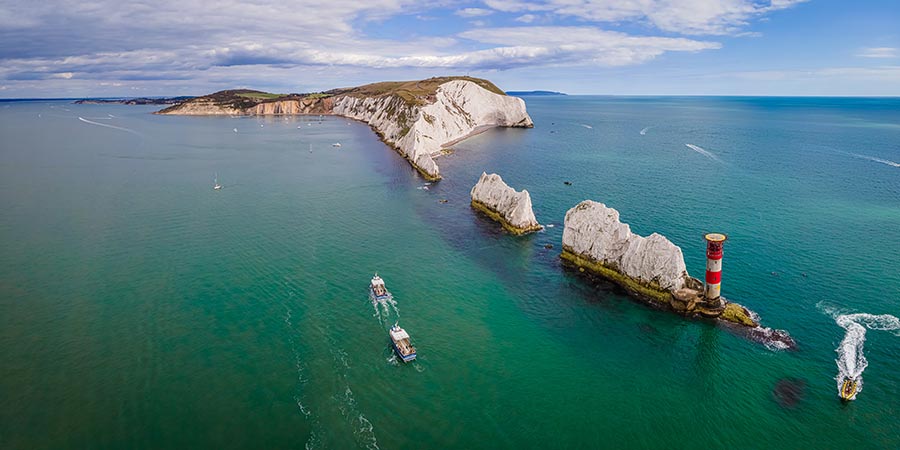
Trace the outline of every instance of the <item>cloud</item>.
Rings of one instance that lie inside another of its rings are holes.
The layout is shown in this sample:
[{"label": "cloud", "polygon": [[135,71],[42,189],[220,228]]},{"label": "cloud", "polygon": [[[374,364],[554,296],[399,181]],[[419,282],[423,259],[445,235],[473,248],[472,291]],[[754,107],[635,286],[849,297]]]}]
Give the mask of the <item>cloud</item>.
[{"label": "cloud", "polygon": [[767,3],[751,0],[701,0],[683,1],[661,0],[552,0],[539,2],[526,0],[486,0],[484,4],[499,11],[515,13],[524,12],[528,13],[542,12],[596,22],[617,22],[626,21],[647,22],[661,30],[689,35],[720,35],[737,34],[748,25],[750,19],[775,11],[792,7],[807,0],[772,0]]},{"label": "cloud", "polygon": [[536,18],[536,16],[532,14],[525,14],[513,19],[517,22],[526,23],[532,23]]},{"label": "cloud", "polygon": [[455,11],[455,15],[466,18],[477,17],[482,17],[490,15],[494,13],[494,11],[489,9],[477,8],[472,7],[468,8],[465,8]]},{"label": "cloud", "polygon": [[607,31],[592,27],[553,27],[529,26],[522,27],[488,28],[461,32],[460,37],[484,43],[506,46],[540,49],[541,58],[547,58],[546,62],[556,64],[592,64],[608,66],[622,66],[642,63],[670,51],[693,52],[721,48],[721,43],[680,38],[634,36],[623,33]]},{"label": "cloud", "polygon": [[[737,33],[753,18],[793,5],[796,1],[720,0],[677,2],[670,0],[625,0],[619,1],[555,0],[536,2],[517,0],[486,0],[481,8],[446,0],[435,3],[412,0],[344,0],[316,1],[218,0],[213,7],[205,0],[158,0],[154,2],[122,2],[118,0],[64,1],[3,0],[0,6],[0,80],[16,81],[3,84],[67,89],[71,86],[109,86],[126,81],[128,86],[188,89],[192,86],[229,87],[241,83],[259,86],[303,86],[311,79],[328,87],[332,84],[389,76],[438,75],[456,71],[489,71],[548,66],[580,66],[617,67],[644,63],[667,53],[704,51],[720,48],[720,43],[683,35]],[[665,37],[651,35],[657,31],[645,29],[642,36],[606,30],[596,22],[649,24],[665,32]],[[533,26],[555,22],[581,26]]]},{"label": "cloud", "polygon": [[898,49],[889,47],[869,47],[861,49],[859,53],[856,56],[868,58],[898,58]]}]

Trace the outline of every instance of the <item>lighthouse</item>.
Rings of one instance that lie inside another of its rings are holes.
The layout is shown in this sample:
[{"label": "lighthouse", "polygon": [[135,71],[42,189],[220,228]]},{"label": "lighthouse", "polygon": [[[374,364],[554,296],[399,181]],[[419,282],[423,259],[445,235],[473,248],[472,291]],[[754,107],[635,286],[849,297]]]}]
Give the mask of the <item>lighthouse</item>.
[{"label": "lighthouse", "polygon": [[706,254],[707,258],[705,281],[704,297],[709,301],[714,301],[718,303],[720,296],[721,272],[722,268],[723,246],[726,239],[726,235],[718,233],[710,233],[705,235],[707,243],[707,250]]}]

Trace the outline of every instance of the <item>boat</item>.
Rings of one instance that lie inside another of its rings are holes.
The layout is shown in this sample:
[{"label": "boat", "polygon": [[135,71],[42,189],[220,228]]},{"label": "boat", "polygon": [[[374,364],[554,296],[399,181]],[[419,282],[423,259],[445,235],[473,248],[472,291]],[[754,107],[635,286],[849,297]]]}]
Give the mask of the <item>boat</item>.
[{"label": "boat", "polygon": [[392,342],[392,346],[394,350],[403,362],[409,362],[416,359],[416,349],[410,343],[410,337],[406,331],[395,323],[391,328],[389,333]]},{"label": "boat", "polygon": [[332,144],[333,147],[341,147],[341,145],[338,141],[337,143]]},{"label": "boat", "polygon": [[378,301],[384,301],[392,298],[391,293],[387,290],[383,279],[377,275],[377,272],[371,280],[370,287],[370,292],[373,300]]},{"label": "boat", "polygon": [[839,394],[843,402],[844,401],[850,401],[854,400],[857,393],[858,388],[858,384],[857,380],[848,377],[844,377]]},{"label": "boat", "polygon": [[214,185],[213,189],[215,190],[219,190],[223,187],[218,183],[217,178],[217,172],[215,175],[214,181]]}]

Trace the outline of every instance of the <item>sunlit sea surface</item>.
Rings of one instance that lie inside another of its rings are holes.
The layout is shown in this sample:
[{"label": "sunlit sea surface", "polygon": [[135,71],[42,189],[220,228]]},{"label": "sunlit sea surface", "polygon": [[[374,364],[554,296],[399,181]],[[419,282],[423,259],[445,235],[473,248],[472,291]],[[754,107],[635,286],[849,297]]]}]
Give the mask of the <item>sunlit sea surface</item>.
[{"label": "sunlit sea surface", "polygon": [[[458,144],[454,154],[437,159],[445,179],[430,186],[364,124],[337,117],[176,117],[151,115],[155,107],[37,102],[0,102],[0,448],[900,448],[900,336],[889,320],[900,312],[900,99],[602,97],[526,97],[535,129],[494,129]],[[787,330],[798,343],[797,351],[775,351],[709,321],[687,319],[631,301],[615,286],[590,280],[560,265],[564,212],[585,198],[615,207],[638,234],[662,233],[683,249],[690,274],[703,276],[705,231],[726,232],[722,294],[758,312],[766,326]],[[469,191],[482,171],[497,172],[514,188],[529,190],[543,231],[517,239],[469,208]],[[865,384],[855,401],[842,405],[836,389],[840,358],[850,358]],[[391,353],[386,329],[398,321],[411,335],[420,357],[412,364],[400,364]],[[384,278],[397,304],[373,308],[366,286],[375,271]],[[865,334],[848,337],[835,319],[852,312],[888,316],[861,322]],[[212,190],[215,174],[224,189]]]}]

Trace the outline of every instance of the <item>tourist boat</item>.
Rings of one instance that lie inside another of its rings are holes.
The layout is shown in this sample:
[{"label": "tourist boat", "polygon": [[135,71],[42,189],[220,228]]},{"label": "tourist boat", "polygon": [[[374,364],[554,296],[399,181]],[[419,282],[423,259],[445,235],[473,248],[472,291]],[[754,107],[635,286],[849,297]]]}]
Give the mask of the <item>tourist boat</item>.
[{"label": "tourist boat", "polygon": [[857,380],[848,377],[844,377],[840,391],[840,396],[843,401],[849,401],[854,400],[857,392],[858,386]]},{"label": "tourist boat", "polygon": [[217,172],[215,175],[214,181],[214,185],[213,189],[215,190],[219,190],[223,187],[218,183],[217,178]]},{"label": "tourist boat", "polygon": [[385,284],[382,278],[377,275],[377,272],[371,280],[370,286],[370,290],[373,300],[378,301],[382,301],[390,299],[392,296],[386,288]]},{"label": "tourist boat", "polygon": [[416,350],[410,343],[410,338],[407,332],[395,323],[390,330],[389,334],[392,342],[392,346],[394,350],[403,362],[408,362],[416,359]]}]

